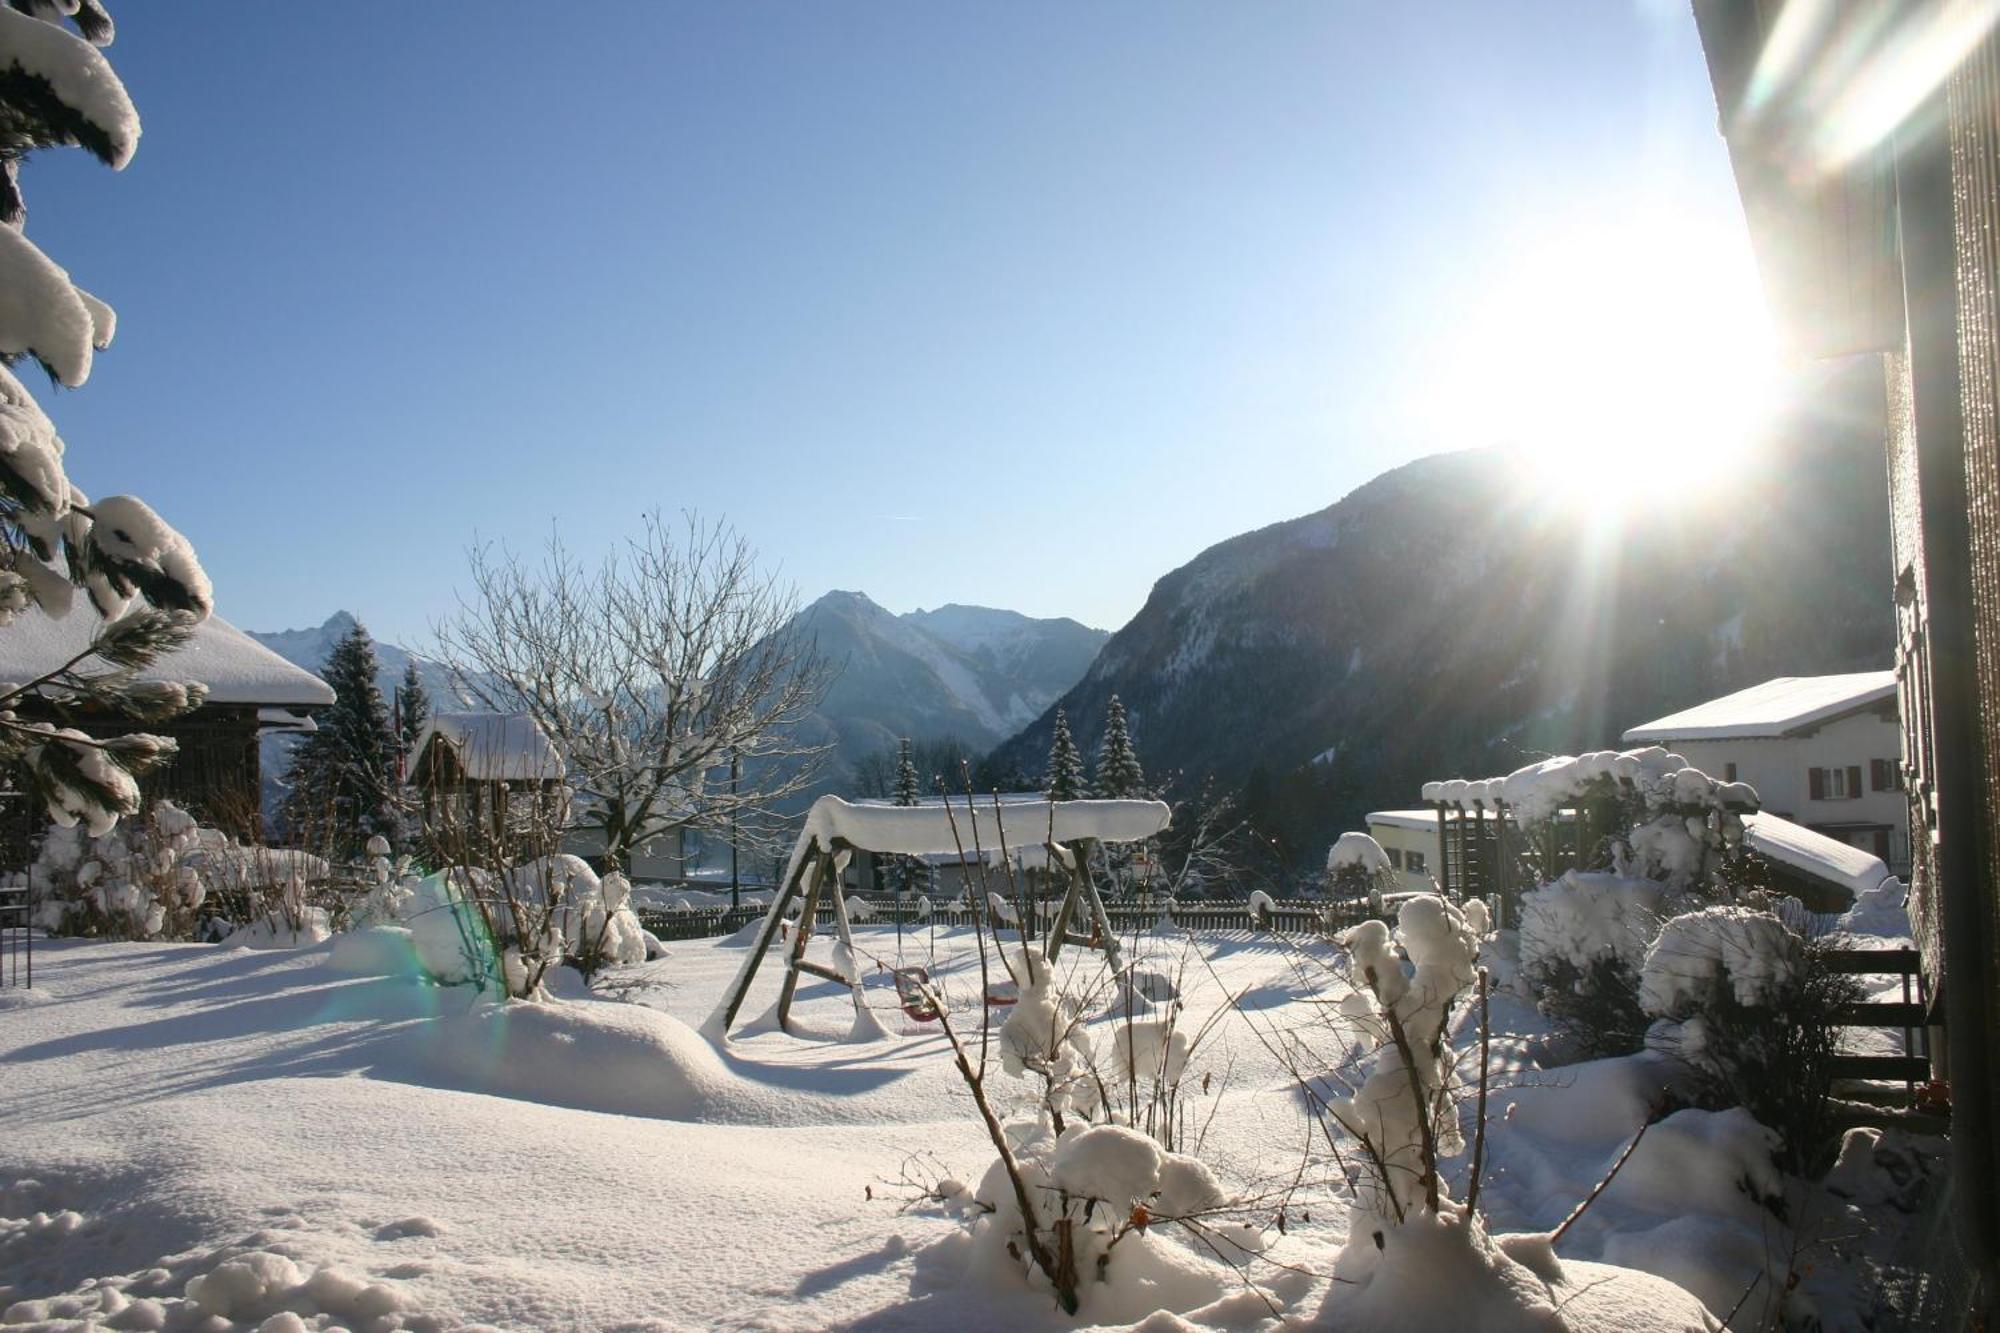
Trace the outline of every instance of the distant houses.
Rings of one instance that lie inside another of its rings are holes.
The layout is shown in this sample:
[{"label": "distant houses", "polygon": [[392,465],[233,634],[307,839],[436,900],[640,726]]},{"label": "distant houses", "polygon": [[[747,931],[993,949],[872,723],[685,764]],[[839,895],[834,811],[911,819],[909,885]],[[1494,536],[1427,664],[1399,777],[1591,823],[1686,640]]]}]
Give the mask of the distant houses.
[{"label": "distant houses", "polygon": [[1757,790],[1763,811],[1867,851],[1901,875],[1909,874],[1908,803],[1901,761],[1902,731],[1894,672],[1885,670],[1837,675],[1776,678],[1628,729],[1621,738],[1629,745],[1657,744],[1683,755],[1692,765],[1721,780],[1747,782]]},{"label": "distant houses", "polygon": [[[174,759],[141,780],[148,799],[170,798],[210,825],[250,840],[261,837],[259,737],[270,732],[313,730],[312,711],[333,703],[333,691],[316,676],[286,661],[213,614],[197,626],[189,643],[136,673],[140,679],[199,683],[208,691],[203,705],[170,721],[141,725],[114,711],[81,705],[60,709],[45,700],[24,699],[18,712],[103,737],[142,731],[175,739],[180,749]],[[0,633],[0,680],[27,683],[83,656],[82,669],[99,674],[107,665],[84,657],[104,621],[89,607],[80,605],[58,620],[30,605]],[[44,822],[39,803],[23,800],[19,791],[8,793],[0,850],[0,869],[21,869],[32,857],[32,840]]]},{"label": "distant houses", "polygon": [[[1908,873],[1907,795],[1903,785],[1897,683],[1893,672],[1884,671],[1809,677],[1780,677],[1625,730],[1626,745],[1662,745],[1718,780],[1748,782],[1759,794],[1761,812],[1746,818],[1745,841],[1769,863],[1775,884],[1820,908],[1837,908],[1894,874]],[[1420,891],[1456,872],[1443,864],[1460,839],[1442,836],[1464,816],[1453,810],[1422,808],[1370,812],[1367,831],[1382,845],[1405,890]]]}]

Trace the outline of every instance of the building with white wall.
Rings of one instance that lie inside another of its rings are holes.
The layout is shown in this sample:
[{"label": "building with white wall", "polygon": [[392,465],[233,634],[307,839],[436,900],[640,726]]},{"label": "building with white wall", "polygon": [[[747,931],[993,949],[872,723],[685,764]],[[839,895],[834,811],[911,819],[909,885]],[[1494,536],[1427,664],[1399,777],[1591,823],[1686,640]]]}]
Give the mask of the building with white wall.
[{"label": "building with white wall", "polygon": [[1684,756],[1690,763],[1718,779],[1747,782],[1759,792],[1761,810],[1872,853],[1902,875],[1909,864],[1908,803],[1904,788],[1897,688],[1893,671],[1884,671],[1813,677],[1780,677],[1628,729],[1622,736],[1627,744],[1659,744]]}]

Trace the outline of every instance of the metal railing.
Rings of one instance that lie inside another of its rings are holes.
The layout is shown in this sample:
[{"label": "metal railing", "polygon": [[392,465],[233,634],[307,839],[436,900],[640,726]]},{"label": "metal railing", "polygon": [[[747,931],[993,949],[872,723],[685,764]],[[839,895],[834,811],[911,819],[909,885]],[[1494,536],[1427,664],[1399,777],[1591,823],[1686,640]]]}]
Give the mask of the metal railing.
[{"label": "metal railing", "polygon": [[0,885],[0,988],[33,987],[33,899],[29,886],[24,881]]}]

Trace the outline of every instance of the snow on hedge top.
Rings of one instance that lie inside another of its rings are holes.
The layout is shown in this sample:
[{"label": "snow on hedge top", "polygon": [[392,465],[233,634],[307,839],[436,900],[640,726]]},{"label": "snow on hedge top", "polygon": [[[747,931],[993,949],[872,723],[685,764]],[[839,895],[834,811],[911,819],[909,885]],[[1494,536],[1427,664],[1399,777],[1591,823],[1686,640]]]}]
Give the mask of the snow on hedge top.
[{"label": "snow on hedge top", "polygon": [[1822,676],[1780,677],[1629,729],[1622,736],[1626,742],[1783,737],[1895,697],[1895,673],[1887,670]]},{"label": "snow on hedge top", "polygon": [[1891,874],[1883,861],[1867,851],[1767,813],[1744,815],[1745,842],[1755,851],[1769,859],[1848,889],[1857,899],[1878,887]]},{"label": "snow on hedge top", "polygon": [[[207,687],[208,702],[290,707],[320,707],[334,702],[334,692],[319,678],[276,655],[218,616],[211,615],[195,626],[190,642],[137,672],[136,679],[201,683]],[[31,604],[0,633],[0,681],[26,682],[48,673],[86,651],[105,622],[93,611],[79,607],[57,620]],[[82,664],[86,670],[102,670],[104,664],[90,660]]]},{"label": "snow on hedge top", "polygon": [[1348,866],[1358,866],[1370,872],[1387,869],[1391,866],[1386,853],[1375,839],[1366,833],[1352,831],[1342,833],[1329,850],[1326,869],[1330,872]]},{"label": "snow on hedge top", "polygon": [[566,768],[552,743],[531,716],[493,712],[435,713],[417,738],[411,754],[421,756],[435,735],[452,748],[467,778],[477,781],[561,781]]},{"label": "snow on hedge top", "polygon": [[1003,827],[1010,847],[1092,839],[1104,842],[1133,842],[1153,836],[1167,828],[1171,814],[1165,803],[1147,800],[1084,800],[1051,802],[1043,796],[998,797],[998,822],[995,797],[954,800],[948,809],[941,801],[909,807],[851,803],[836,796],[821,797],[810,810],[800,840],[830,851],[836,840],[863,851],[917,856],[951,854],[973,849],[976,818],[980,845],[994,845]]}]

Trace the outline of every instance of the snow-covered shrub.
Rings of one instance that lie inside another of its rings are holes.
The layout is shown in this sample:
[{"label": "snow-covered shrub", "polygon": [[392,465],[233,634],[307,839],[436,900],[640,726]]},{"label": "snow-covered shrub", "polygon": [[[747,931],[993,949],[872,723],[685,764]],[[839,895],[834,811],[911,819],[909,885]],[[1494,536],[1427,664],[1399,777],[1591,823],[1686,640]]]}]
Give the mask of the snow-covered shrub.
[{"label": "snow-covered shrub", "polygon": [[1802,1174],[1813,1174],[1831,1150],[1830,1063],[1839,1043],[1836,1010],[1860,998],[1852,979],[1829,971],[1818,951],[1771,913],[1736,907],[1709,907],[1669,919],[1646,953],[1640,980],[1639,1003],[1654,1022],[1647,1044],[1677,1057],[1689,1068],[1699,1104],[1717,1109],[1741,1106],[1780,1136],[1784,1166]]},{"label": "snow-covered shrub", "polygon": [[155,801],[139,818],[129,819],[98,836],[90,836],[81,824],[51,826],[43,840],[29,875],[38,897],[36,924],[50,933],[133,940],[193,938],[209,891],[200,864],[201,841],[195,820],[171,801]]},{"label": "snow-covered shrub", "polygon": [[[1383,921],[1366,921],[1341,937],[1349,952],[1353,990],[1342,1007],[1344,1015],[1375,1044],[1363,1081],[1351,1095],[1328,1101],[1327,1113],[1361,1144],[1368,1164],[1357,1198],[1357,1208],[1377,1221],[1399,1221],[1420,1205],[1436,1211],[1442,1194],[1439,1161],[1463,1150],[1452,1100],[1453,1060],[1444,1035],[1451,1010],[1473,982],[1481,937],[1459,908],[1431,895],[1404,901],[1393,933]],[[1356,1232],[1367,1230],[1357,1215]]]},{"label": "snow-covered shrub", "polygon": [[1382,895],[1395,892],[1400,886],[1396,872],[1390,863],[1386,852],[1374,838],[1365,832],[1350,831],[1341,834],[1329,850],[1326,865],[1328,902],[1348,902],[1367,898],[1379,912]]},{"label": "snow-covered shrub", "polygon": [[1639,1002],[1639,972],[1649,944],[1658,932],[1666,889],[1661,883],[1604,872],[1567,871],[1554,882],[1522,894],[1518,928],[1519,978],[1555,1025],[1564,1055],[1580,1059],[1627,1053],[1640,1048],[1651,1020]]},{"label": "snow-covered shrub", "polygon": [[560,853],[495,872],[478,867],[460,867],[423,877],[407,876],[378,883],[361,910],[371,923],[396,925],[409,929],[417,961],[432,978],[446,984],[476,983],[521,999],[536,994],[550,969],[567,963],[587,979],[606,966],[643,961],[648,955],[648,936],[631,907],[631,885],[620,872],[599,876],[580,858]]}]

